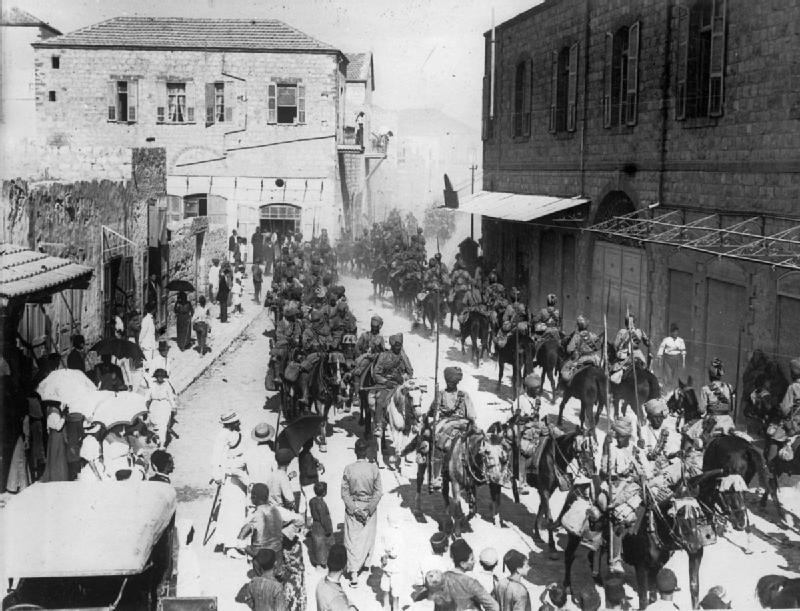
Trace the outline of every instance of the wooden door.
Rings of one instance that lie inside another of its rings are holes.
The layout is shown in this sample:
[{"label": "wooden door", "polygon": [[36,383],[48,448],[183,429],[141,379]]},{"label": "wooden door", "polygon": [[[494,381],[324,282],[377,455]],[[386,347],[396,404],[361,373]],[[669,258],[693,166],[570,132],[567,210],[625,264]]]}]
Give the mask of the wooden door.
[{"label": "wooden door", "polygon": [[669,287],[667,317],[666,323],[659,336],[653,338],[654,346],[669,334],[669,328],[673,323],[679,326],[679,336],[684,339],[687,350],[687,367],[695,376],[703,367],[693,341],[695,333],[692,327],[692,314],[694,283],[692,273],[669,269]]},{"label": "wooden door", "polygon": [[609,336],[613,336],[617,330],[624,326],[624,320],[628,310],[637,317],[638,325],[647,331],[646,306],[647,285],[645,251],[641,249],[597,240],[594,248],[592,290],[592,312],[589,317],[597,320],[597,325],[602,327],[603,313],[607,314]]},{"label": "wooden door", "polygon": [[574,235],[570,234],[562,234],[561,249],[561,306],[565,333],[573,328],[574,321],[578,314],[577,307],[576,251],[576,239]]},{"label": "wooden door", "polygon": [[778,314],[777,355],[788,372],[788,361],[800,355],[800,297],[785,295],[778,295]]},{"label": "wooden door", "polygon": [[[737,386],[736,375],[740,344],[740,333],[743,327],[747,303],[745,287],[737,284],[709,278],[707,282],[707,316],[705,342],[705,358],[703,364],[707,366],[715,357],[722,360],[725,372],[725,380],[733,386]],[[746,363],[742,362],[740,369],[740,375]],[[703,376],[704,383],[707,378]]]},{"label": "wooden door", "polygon": [[557,256],[558,234],[553,231],[546,231],[541,233],[540,241],[539,264],[539,277],[538,296],[534,294],[530,295],[536,305],[536,312],[546,304],[546,295],[550,293],[560,294],[559,275],[557,265]]}]

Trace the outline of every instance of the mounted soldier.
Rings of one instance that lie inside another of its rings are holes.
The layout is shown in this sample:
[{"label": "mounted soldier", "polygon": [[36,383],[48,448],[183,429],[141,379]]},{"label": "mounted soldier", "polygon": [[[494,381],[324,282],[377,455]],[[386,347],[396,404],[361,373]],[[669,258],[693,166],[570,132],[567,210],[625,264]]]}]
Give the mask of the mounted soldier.
[{"label": "mounted soldier", "polygon": [[452,304],[459,304],[463,299],[463,297],[469,288],[472,282],[472,278],[469,272],[458,259],[454,265],[450,278],[451,282],[451,289],[448,298],[448,302]]},{"label": "mounted soldier", "polygon": [[[403,349],[403,334],[396,334],[389,337],[390,350],[381,352],[378,356],[372,370],[375,387],[368,392],[369,421],[366,432],[367,437],[372,434],[372,426],[371,417],[374,413],[376,434],[381,441],[384,437],[385,411],[388,401],[396,387],[413,376],[413,368]],[[378,454],[378,463],[382,468],[382,447]]]},{"label": "mounted soldier", "polygon": [[611,380],[615,383],[619,384],[626,373],[630,370],[632,353],[634,362],[638,362],[642,368],[646,369],[648,365],[647,358],[641,346],[650,346],[649,339],[644,331],[636,327],[636,318],[632,314],[625,317],[625,327],[619,330],[613,342],[617,360],[611,366]]},{"label": "mounted soldier", "polygon": [[668,414],[667,406],[662,399],[652,399],[643,404],[647,422],[640,430],[639,447],[643,450],[647,460],[647,469],[649,477],[663,475],[665,485],[670,486],[676,484],[681,479],[682,465],[680,460],[677,456],[681,449],[682,442],[680,434],[672,427],[665,426],[665,420]]},{"label": "mounted soldier", "polygon": [[487,277],[487,284],[483,291],[483,300],[490,311],[490,319],[494,328],[498,327],[501,316],[508,304],[505,286],[498,281],[498,276],[496,270],[491,270]]},{"label": "mounted soldier", "polygon": [[283,309],[283,318],[277,323],[275,331],[275,341],[271,351],[271,357],[269,368],[272,379],[271,384],[268,373],[267,387],[270,389],[274,388],[274,382],[282,380],[285,369],[292,351],[299,348],[302,335],[302,325],[297,319],[299,312],[298,305],[294,302],[289,302]]},{"label": "mounted soldier", "polygon": [[576,330],[572,335],[567,345],[566,351],[569,359],[561,369],[561,376],[565,384],[569,383],[580,368],[592,365],[600,366],[602,355],[602,343],[598,335],[588,329],[588,320],[583,315],[579,315],[576,320]]},{"label": "mounted soldier", "polygon": [[721,380],[725,373],[721,359],[715,358],[711,363],[708,370],[709,382],[701,388],[699,399],[699,412],[705,417],[703,427],[707,437],[730,433],[735,427],[731,414],[733,407],[733,390],[730,384]]},{"label": "mounted soldier", "polygon": [[503,314],[501,328],[494,340],[499,348],[505,347],[507,341],[508,335],[516,331],[524,335],[529,335],[529,323],[527,309],[524,303],[519,300],[520,296],[520,290],[516,287],[512,287],[509,291],[510,300]]},{"label": "mounted soldier", "polygon": [[794,457],[794,441],[800,433],[800,357],[790,360],[790,374],[792,381],[787,389],[781,402],[777,407],[776,416],[767,428],[767,435],[769,439],[765,453],[767,461],[771,462],[778,456],[785,461],[791,461]]},{"label": "mounted soldier", "polygon": [[340,299],[332,309],[329,318],[329,322],[331,334],[331,345],[334,350],[341,350],[342,340],[345,335],[355,335],[357,332],[357,322],[355,316],[350,312],[348,302],[344,299]]},{"label": "mounted soldier", "polygon": [[471,312],[476,311],[486,316],[489,316],[489,311],[483,300],[483,297],[479,288],[471,280],[468,287],[462,298],[462,304],[463,308],[459,316],[459,324],[464,325],[468,320]]},{"label": "mounted soldier", "polygon": [[383,324],[383,319],[377,315],[372,315],[370,322],[370,330],[365,332],[360,335],[356,343],[355,350],[357,356],[353,370],[354,388],[354,405],[357,407],[366,407],[366,405],[362,405],[361,390],[366,373],[376,360],[379,354],[385,350],[385,342],[384,338],[380,332]]},{"label": "mounted soldier", "polygon": [[305,409],[311,404],[310,389],[310,373],[330,349],[332,341],[330,327],[321,310],[315,309],[310,312],[308,323],[304,326],[301,343],[304,357],[301,366],[300,384],[302,392],[299,402]]},{"label": "mounted soldier", "polygon": [[512,406],[512,417],[510,423],[514,426],[520,454],[518,469],[520,494],[528,494],[527,471],[537,471],[539,452],[544,447],[543,441],[552,432],[557,430],[546,422],[546,418],[540,418],[541,397],[537,396],[542,383],[539,375],[533,373],[526,376],[523,381],[524,393],[517,397]]},{"label": "mounted soldier", "polygon": [[542,308],[534,320],[534,342],[536,348],[548,339],[555,339],[560,342],[562,338],[562,320],[560,311],[557,307],[557,297],[553,294],[547,294],[546,306]]}]

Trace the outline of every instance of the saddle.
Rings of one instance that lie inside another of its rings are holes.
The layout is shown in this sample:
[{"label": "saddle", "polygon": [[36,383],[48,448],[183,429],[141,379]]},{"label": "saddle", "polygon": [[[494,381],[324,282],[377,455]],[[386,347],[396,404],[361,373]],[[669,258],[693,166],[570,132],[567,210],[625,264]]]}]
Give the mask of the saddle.
[{"label": "saddle", "polygon": [[436,426],[434,439],[436,449],[443,453],[449,452],[455,440],[469,431],[471,427],[471,423],[467,418],[453,417],[448,417],[437,422]]}]

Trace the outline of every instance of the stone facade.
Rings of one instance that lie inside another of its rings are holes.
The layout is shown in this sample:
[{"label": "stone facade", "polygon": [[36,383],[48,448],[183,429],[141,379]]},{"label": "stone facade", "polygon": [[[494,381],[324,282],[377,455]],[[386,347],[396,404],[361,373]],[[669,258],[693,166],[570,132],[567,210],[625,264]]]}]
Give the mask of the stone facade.
[{"label": "stone facade", "polygon": [[[691,372],[705,380],[705,364],[716,355],[724,357],[732,383],[738,360],[757,347],[786,359],[800,352],[800,337],[793,322],[800,311],[800,275],[789,270],[658,245],[618,242],[586,229],[611,216],[637,211],[641,215],[679,209],[687,223],[713,213],[720,227],[729,227],[755,216],[767,234],[799,225],[797,204],[800,191],[800,66],[797,43],[798,5],[775,0],[753,3],[740,0],[698,2],[549,0],[496,27],[495,117],[489,119],[491,33],[486,34],[484,97],[484,189],[565,197],[583,196],[591,201],[578,209],[528,223],[505,223],[483,217],[484,249],[488,260],[499,267],[506,283],[524,286],[531,304],[540,308],[547,293],[560,295],[568,318],[564,328],[571,331],[575,314],[586,313],[598,328],[606,312],[613,332],[630,306],[642,325],[658,341],[676,321],[688,343]],[[722,33],[722,105],[697,105],[697,116],[683,116],[681,88],[684,60],[690,67],[703,34],[691,34],[686,47],[682,46],[685,17],[703,9],[717,18],[709,31]],[[635,24],[638,28],[636,111],[618,122],[613,94],[618,39],[624,35],[628,62]],[[551,129],[555,67],[557,89],[565,79],[567,101],[575,103],[575,124]],[[575,84],[570,66],[559,64],[559,52],[576,45]],[[530,111],[530,130],[515,129],[515,111]],[[524,96],[517,85],[520,65],[525,65]]]}]

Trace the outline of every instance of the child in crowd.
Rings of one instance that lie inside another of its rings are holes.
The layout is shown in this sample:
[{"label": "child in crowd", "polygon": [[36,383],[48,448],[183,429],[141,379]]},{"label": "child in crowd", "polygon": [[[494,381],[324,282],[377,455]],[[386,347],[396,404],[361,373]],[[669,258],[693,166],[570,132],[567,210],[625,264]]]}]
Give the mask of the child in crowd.
[{"label": "child in crowd", "polygon": [[474,573],[475,578],[484,588],[488,592],[493,593],[498,580],[495,570],[499,560],[498,552],[494,547],[489,547],[482,550],[479,555],[479,567],[476,566]]},{"label": "child in crowd", "polygon": [[312,523],[307,541],[310,560],[313,566],[323,569],[327,566],[328,553],[333,542],[333,534],[331,517],[325,498],[327,494],[327,483],[319,480],[313,486],[315,496],[310,500],[308,506],[312,519]]},{"label": "child in crowd", "polygon": [[243,290],[241,277],[235,279],[234,283],[231,289],[233,312],[234,315],[240,315],[243,313],[242,300],[242,296]]}]

